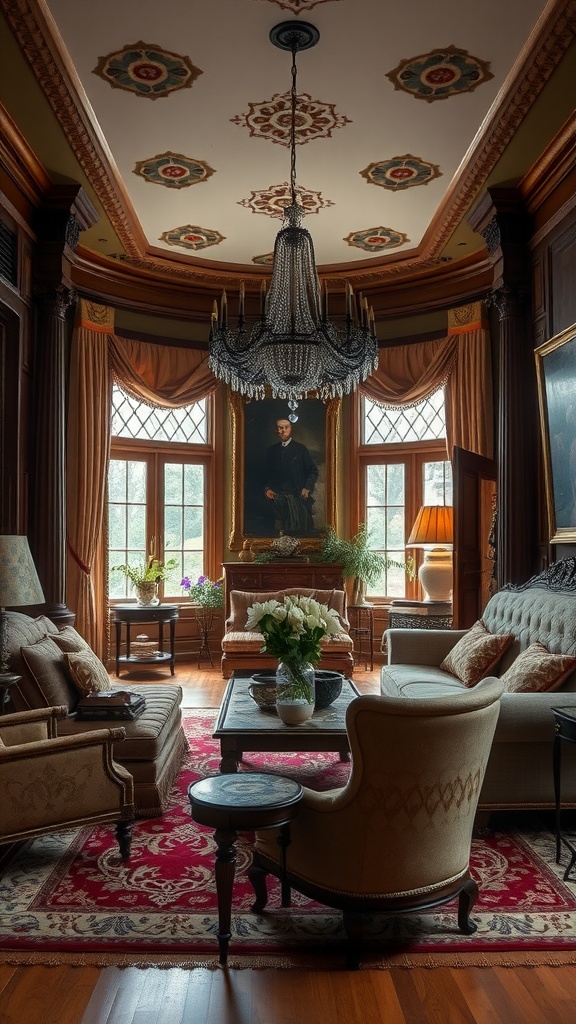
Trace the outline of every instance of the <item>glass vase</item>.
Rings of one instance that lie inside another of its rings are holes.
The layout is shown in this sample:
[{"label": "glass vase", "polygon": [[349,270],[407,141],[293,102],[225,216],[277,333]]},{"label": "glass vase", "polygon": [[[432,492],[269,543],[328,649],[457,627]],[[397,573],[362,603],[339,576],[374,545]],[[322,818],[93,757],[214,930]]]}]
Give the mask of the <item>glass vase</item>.
[{"label": "glass vase", "polygon": [[279,662],[276,673],[276,709],[279,717],[284,724],[293,726],[302,724],[311,718],[315,705],[315,674],[313,664],[303,661],[296,662]]},{"label": "glass vase", "polygon": [[157,594],[158,588],[158,584],[153,581],[146,581],[135,585],[134,589],[136,594],[137,604],[141,606],[156,606],[160,604],[160,601]]}]

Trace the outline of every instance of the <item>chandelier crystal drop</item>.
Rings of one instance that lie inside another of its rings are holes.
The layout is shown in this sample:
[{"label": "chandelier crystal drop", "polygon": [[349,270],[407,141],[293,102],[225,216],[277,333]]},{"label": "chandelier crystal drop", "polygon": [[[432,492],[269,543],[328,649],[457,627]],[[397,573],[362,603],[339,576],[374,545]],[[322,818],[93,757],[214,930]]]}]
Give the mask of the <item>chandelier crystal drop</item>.
[{"label": "chandelier crystal drop", "polygon": [[341,396],[354,390],[378,366],[378,348],[373,311],[362,296],[357,300],[350,285],[346,283],[345,314],[338,325],[328,319],[328,288],[321,289],[316,268],[312,236],[300,225],[305,212],[296,200],[296,139],[297,79],[296,52],[315,46],[319,36],[318,29],[307,23],[294,20],[282,23],[271,30],[270,37],[275,46],[292,52],[292,70],[290,146],[291,158],[290,203],[285,209],[283,226],[275,240],[271,283],[268,293],[263,281],[260,298],[260,318],[250,326],[245,316],[244,282],[240,286],[236,328],[229,326],[227,295],[223,293],[220,308],[214,302],[209,343],[209,363],[214,374],[237,392],[251,398],[262,399],[271,391],[273,397],[295,401],[312,394],[324,400]]}]

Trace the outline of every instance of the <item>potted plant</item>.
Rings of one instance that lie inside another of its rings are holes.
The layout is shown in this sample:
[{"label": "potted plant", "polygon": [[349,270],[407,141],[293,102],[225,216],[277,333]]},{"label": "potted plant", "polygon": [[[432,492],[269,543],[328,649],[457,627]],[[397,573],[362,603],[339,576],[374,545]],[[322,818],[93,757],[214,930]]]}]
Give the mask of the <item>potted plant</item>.
[{"label": "potted plant", "polygon": [[111,571],[122,573],[133,585],[138,603],[142,605],[158,605],[157,588],[159,583],[168,579],[177,567],[178,563],[176,559],[171,559],[165,563],[150,555],[145,562],[134,564],[124,564],[112,567]]},{"label": "potted plant", "polygon": [[341,564],[344,578],[353,580],[351,605],[361,605],[366,603],[365,596],[367,586],[376,584],[385,570],[389,568],[400,568],[410,575],[414,575],[412,559],[405,563],[397,561],[371,549],[368,545],[369,533],[366,524],[360,524],[358,531],[351,540],[339,539],[332,527],[327,528],[319,556],[321,561]]}]

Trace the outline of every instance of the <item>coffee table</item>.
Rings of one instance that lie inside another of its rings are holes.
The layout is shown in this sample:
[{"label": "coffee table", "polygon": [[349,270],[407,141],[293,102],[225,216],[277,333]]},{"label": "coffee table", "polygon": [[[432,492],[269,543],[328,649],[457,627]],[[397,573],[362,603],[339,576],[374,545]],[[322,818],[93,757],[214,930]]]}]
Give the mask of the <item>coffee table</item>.
[{"label": "coffee table", "polygon": [[261,711],[247,690],[253,673],[244,671],[234,673],[228,682],[219,713],[213,737],[220,740],[221,757],[220,770],[222,774],[236,773],[244,751],[263,752],[314,752],[333,751],[339,753],[341,761],[349,761],[349,747],[345,724],[346,709],[351,701],[360,694],[353,681],[344,679],[341,694],[328,708],[315,711],[311,719],[299,726],[287,726],[282,723],[274,709]]}]

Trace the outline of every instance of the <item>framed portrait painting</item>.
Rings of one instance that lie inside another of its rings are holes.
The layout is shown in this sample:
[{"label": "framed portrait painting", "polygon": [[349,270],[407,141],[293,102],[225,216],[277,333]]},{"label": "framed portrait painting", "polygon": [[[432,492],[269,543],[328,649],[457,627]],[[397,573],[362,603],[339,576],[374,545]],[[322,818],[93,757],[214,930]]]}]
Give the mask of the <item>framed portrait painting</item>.
[{"label": "framed portrait painting", "polygon": [[319,549],[324,528],[335,525],[336,507],[336,435],[341,402],[339,398],[324,402],[318,399],[302,399],[296,409],[289,408],[286,399],[249,400],[232,392],[229,399],[232,419],[232,522],[229,546],[231,550],[241,550],[244,539],[249,539],[255,551],[264,549],[281,533],[299,538],[302,550]]},{"label": "framed portrait painting", "polygon": [[576,324],[535,349],[537,373],[540,416],[544,462],[547,510],[551,543],[576,542]]}]

